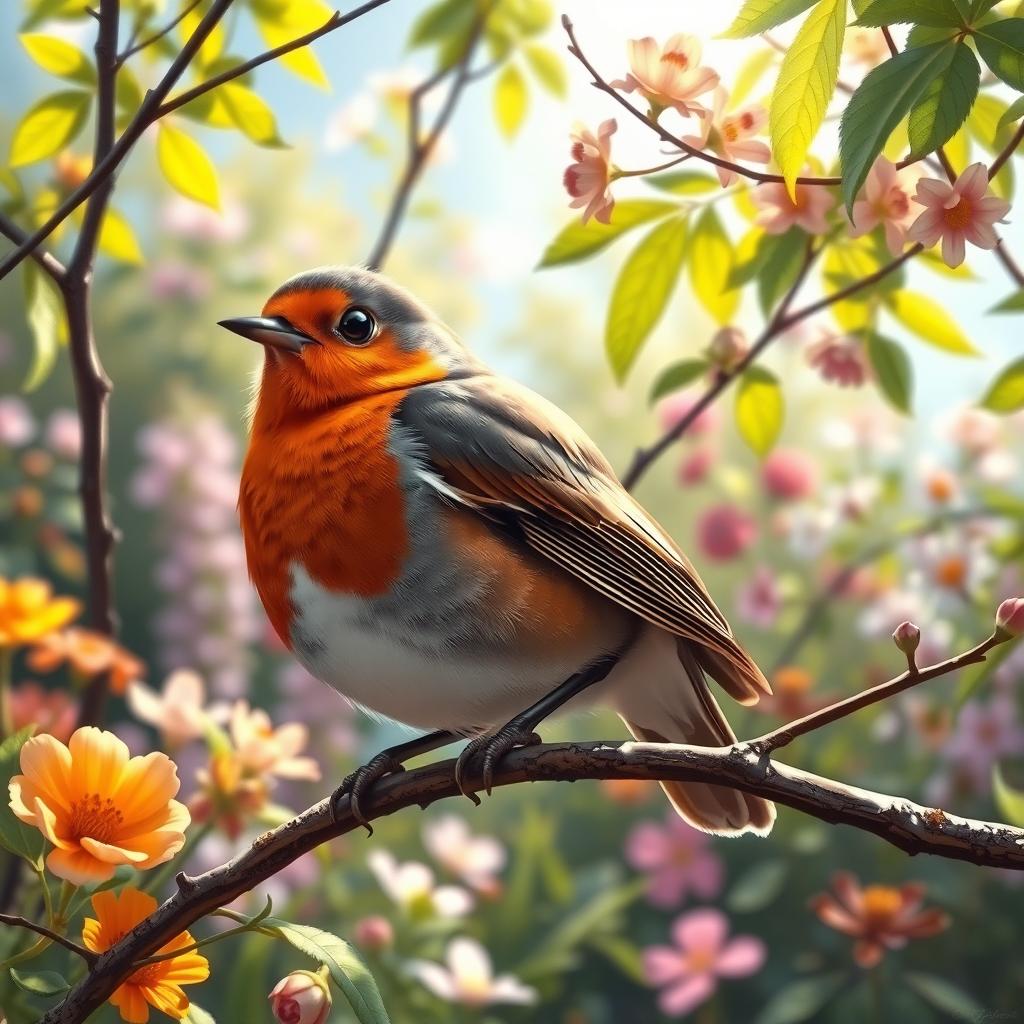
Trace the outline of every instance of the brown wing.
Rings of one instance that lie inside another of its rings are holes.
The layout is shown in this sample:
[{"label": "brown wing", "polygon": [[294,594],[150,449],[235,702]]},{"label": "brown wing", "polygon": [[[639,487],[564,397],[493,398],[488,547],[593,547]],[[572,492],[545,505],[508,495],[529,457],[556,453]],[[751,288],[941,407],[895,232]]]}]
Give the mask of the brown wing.
[{"label": "brown wing", "polygon": [[530,546],[601,593],[647,621],[692,642],[699,662],[736,700],[750,704],[770,688],[756,665],[736,642],[725,619],[712,600],[692,565],[671,539],[619,483],[607,462],[581,429],[561,411],[532,392],[505,379],[483,374],[414,388],[402,403],[398,416],[424,447],[444,486],[469,505],[512,521]]}]

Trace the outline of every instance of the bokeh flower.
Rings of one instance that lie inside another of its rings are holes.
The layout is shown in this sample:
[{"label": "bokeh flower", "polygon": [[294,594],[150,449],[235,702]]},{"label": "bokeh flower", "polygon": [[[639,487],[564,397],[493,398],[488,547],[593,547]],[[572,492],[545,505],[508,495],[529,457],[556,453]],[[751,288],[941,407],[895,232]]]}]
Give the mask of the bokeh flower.
[{"label": "bokeh flower", "polygon": [[0,445],[12,448],[19,448],[31,441],[37,431],[37,425],[27,404],[18,396],[2,396],[0,400]]},{"label": "bokeh flower", "polygon": [[737,615],[745,621],[762,629],[769,629],[774,625],[782,608],[782,595],[776,573],[770,566],[760,564],[747,579],[740,584],[737,591],[736,604]]},{"label": "bokeh flower", "polygon": [[698,485],[706,479],[716,460],[716,453],[714,449],[705,446],[686,453],[679,464],[677,471],[677,478],[681,484],[692,486]]},{"label": "bokeh flower", "polygon": [[990,194],[987,168],[979,161],[966,168],[952,184],[937,179],[923,178],[918,182],[914,200],[925,208],[908,230],[906,237],[929,248],[942,240],[942,258],[947,265],[956,268],[965,260],[965,245],[967,241],[982,249],[994,249],[998,243],[998,236],[993,225],[1003,222],[1011,203]]},{"label": "bokeh flower", "polygon": [[180,787],[175,764],[161,752],[130,758],[127,746],[112,733],[85,726],[73,733],[67,746],[51,735],[37,735],[26,742],[20,753],[21,771],[9,783],[11,809],[21,821],[38,829],[54,847],[45,862],[52,873],[75,884],[110,880],[119,864],[142,870],[169,861],[183,846],[190,815],[184,805],[173,799]]},{"label": "bokeh flower", "polygon": [[369,915],[358,920],[355,924],[353,930],[353,936],[357,945],[371,952],[377,952],[389,948],[394,944],[395,936],[394,928],[389,919],[381,915]]},{"label": "bokeh flower", "polygon": [[700,515],[696,524],[697,544],[703,555],[712,561],[726,561],[739,557],[752,545],[756,538],[757,528],[754,518],[737,506],[729,503],[722,503],[711,507]]},{"label": "bokeh flower", "polygon": [[324,975],[326,968],[316,972],[304,970],[293,971],[275,985],[268,997],[274,1018],[282,1024],[324,1024],[330,1015],[333,1000],[329,984]]},{"label": "bokeh flower", "polygon": [[908,229],[921,211],[912,195],[919,174],[909,168],[897,169],[895,165],[883,156],[879,156],[872,165],[858,199],[853,203],[850,236],[855,239],[874,230],[879,224],[883,227],[887,247],[892,255],[900,255],[906,242]]},{"label": "bokeh flower", "polygon": [[417,862],[399,862],[391,852],[386,850],[375,850],[367,857],[367,863],[385,894],[398,906],[412,917],[434,917],[453,918],[462,917],[472,909],[473,899],[468,891],[458,886],[437,886],[433,872],[424,864]]},{"label": "bokeh flower", "polygon": [[[680,421],[689,416],[702,397],[694,392],[681,391],[667,397],[658,405],[658,415],[663,429],[667,431],[676,427]],[[713,403],[702,410],[687,427],[686,437],[699,437],[714,432],[720,423],[720,413]]]},{"label": "bokeh flower", "polygon": [[766,957],[766,949],[760,940],[751,936],[728,937],[729,927],[728,920],[722,912],[712,907],[689,912],[678,918],[672,926],[672,935],[675,945],[650,947],[644,950],[643,958],[645,971],[649,983],[661,989],[658,1000],[662,1012],[669,1016],[683,1016],[710,999],[717,990],[719,979],[744,977],[759,971]]},{"label": "bokeh flower", "polygon": [[[733,112],[726,113],[728,92],[720,85],[713,94],[711,107],[699,113],[699,134],[684,136],[682,141],[699,150],[709,150],[722,159],[735,163],[741,161],[766,164],[771,158],[771,150],[765,142],[753,138],[762,133],[767,121],[767,111],[760,105],[752,106]],[[729,186],[737,177],[737,172],[729,168],[716,165],[716,170],[722,187]]]},{"label": "bokeh flower", "polygon": [[705,900],[711,900],[721,891],[724,875],[723,863],[714,852],[711,837],[687,824],[676,813],[668,813],[662,823],[642,822],[635,826],[627,838],[625,850],[626,860],[632,867],[648,876],[647,896],[653,905],[664,908],[676,907],[691,894]]},{"label": "bokeh flower", "polygon": [[71,409],[56,409],[48,418],[45,430],[45,441],[50,450],[58,457],[71,462],[77,461],[81,452],[81,427],[78,415]]},{"label": "bokeh flower", "polygon": [[795,226],[812,235],[825,233],[828,229],[828,214],[837,203],[830,189],[821,186],[797,184],[795,188],[795,200],[791,198],[784,183],[778,182],[767,182],[758,185],[751,193],[752,199],[758,210],[755,222],[769,234],[783,234]]},{"label": "bokeh flower", "polygon": [[696,99],[714,88],[720,83],[718,73],[701,65],[702,48],[699,40],[694,36],[677,32],[660,47],[653,37],[629,40],[627,46],[630,71],[624,79],[612,81],[611,86],[627,92],[637,91],[649,102],[655,119],[664,109],[671,108],[686,116],[703,112],[704,108]]},{"label": "bokeh flower", "polygon": [[601,123],[596,134],[579,124],[572,131],[573,144],[571,150],[572,162],[566,169],[563,176],[563,184],[571,199],[570,208],[583,208],[582,220],[584,224],[592,217],[600,223],[608,224],[615,204],[610,189],[612,166],[610,161],[611,137],[618,128],[615,119],[608,119]]},{"label": "bokeh flower", "polygon": [[140,682],[131,683],[127,691],[128,706],[136,718],[156,728],[165,744],[173,748],[194,740],[203,738],[211,722],[224,722],[228,709],[223,705],[214,705],[207,709],[205,687],[201,677],[195,672],[183,669],[170,673],[159,693]]},{"label": "bokeh flower", "polygon": [[38,734],[48,734],[63,742],[67,742],[74,730],[78,715],[78,704],[69,692],[60,689],[46,690],[36,682],[24,682],[9,691],[8,697],[12,728],[17,731],[29,725],[34,725]]},{"label": "bokeh flower", "polygon": [[71,597],[53,597],[51,585],[44,580],[28,577],[12,581],[0,576],[0,648],[13,647],[35,642],[62,628],[80,613],[80,603]]},{"label": "bokeh flower", "polygon": [[231,709],[229,727],[237,758],[244,771],[254,775],[275,776],[282,779],[316,781],[321,777],[319,766],[313,758],[301,754],[308,742],[308,729],[300,723],[287,723],[275,728],[266,712],[261,709],[252,709],[246,701],[237,701]]},{"label": "bokeh flower", "polygon": [[812,496],[817,489],[819,481],[818,467],[814,459],[807,453],[798,449],[786,448],[776,448],[766,456],[761,465],[760,476],[762,485],[767,495],[780,500],[800,500]]},{"label": "bokeh flower", "polygon": [[881,961],[886,951],[903,947],[909,940],[934,936],[949,927],[949,917],[937,908],[922,909],[926,888],[918,883],[907,883],[902,886],[870,885],[862,887],[853,874],[842,872],[834,876],[831,892],[821,893],[812,900],[811,907],[826,925],[856,939],[853,953],[856,963],[863,968],[872,968]]},{"label": "bokeh flower", "polygon": [[423,844],[430,856],[447,871],[472,888],[490,894],[494,893],[500,884],[497,877],[506,863],[506,851],[501,842],[493,836],[473,834],[464,818],[454,814],[447,814],[424,824],[423,829]]},{"label": "bokeh flower", "polygon": [[941,752],[944,760],[953,767],[959,780],[967,784],[977,793],[988,792],[993,768],[1001,758],[1024,755],[1024,727],[1021,723],[1015,699],[1012,695],[999,693],[987,701],[969,700],[961,708],[956,718],[952,734]]},{"label": "bokeh flower", "polygon": [[[114,992],[108,1001],[120,1011],[121,1020],[134,1024],[147,1024],[150,1005],[175,1020],[182,1020],[191,1005],[183,990],[183,986],[201,983],[209,977],[209,962],[198,951],[192,950],[170,958],[138,967]],[[158,903],[154,897],[128,885],[119,894],[109,890],[95,893],[90,899],[96,918],[84,918],[82,940],[87,949],[97,953],[105,952],[132,929],[156,910]],[[157,954],[166,954],[194,945],[193,936],[186,930],[158,949]]]},{"label": "bokeh flower", "polygon": [[823,708],[840,697],[815,692],[815,677],[806,669],[799,665],[781,665],[771,676],[772,693],[761,698],[755,707],[757,711],[774,717],[786,722],[796,720]]},{"label": "bokeh flower", "polygon": [[37,640],[27,659],[29,666],[36,672],[51,672],[66,663],[74,673],[84,680],[108,672],[110,688],[115,694],[123,694],[130,683],[145,676],[145,666],[139,659],[108,637],[95,631],[77,627],[73,627],[61,632],[50,633]]},{"label": "bokeh flower", "polygon": [[805,352],[808,364],[817,370],[822,378],[841,387],[861,387],[870,377],[871,373],[869,364],[861,342],[855,337],[824,332],[818,341],[810,345]]},{"label": "bokeh flower", "polygon": [[247,774],[233,750],[218,750],[212,754],[208,763],[197,771],[196,778],[199,787],[189,800],[188,807],[194,821],[201,823],[212,821],[231,839],[237,839],[242,833],[247,822],[265,808],[269,797],[270,781],[266,776]]},{"label": "bokeh flower", "polygon": [[538,993],[511,975],[494,975],[491,960],[484,947],[474,940],[465,936],[450,941],[445,954],[445,965],[423,960],[413,960],[407,965],[408,971],[436,996],[447,1001],[475,1008],[499,1004],[531,1005],[537,1001]]}]

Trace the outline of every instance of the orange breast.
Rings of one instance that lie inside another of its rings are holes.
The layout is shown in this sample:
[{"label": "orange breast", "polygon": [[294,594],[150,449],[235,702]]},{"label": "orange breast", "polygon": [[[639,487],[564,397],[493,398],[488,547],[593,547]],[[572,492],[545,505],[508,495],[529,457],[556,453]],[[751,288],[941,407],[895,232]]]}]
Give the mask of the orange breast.
[{"label": "orange breast", "polygon": [[408,543],[397,463],[387,450],[390,417],[404,393],[396,390],[311,416],[276,424],[271,431],[255,424],[242,475],[239,507],[250,574],[276,632],[288,646],[292,611],[289,600],[290,566],[298,561],[315,581],[337,592],[367,597],[384,593],[401,572]]}]

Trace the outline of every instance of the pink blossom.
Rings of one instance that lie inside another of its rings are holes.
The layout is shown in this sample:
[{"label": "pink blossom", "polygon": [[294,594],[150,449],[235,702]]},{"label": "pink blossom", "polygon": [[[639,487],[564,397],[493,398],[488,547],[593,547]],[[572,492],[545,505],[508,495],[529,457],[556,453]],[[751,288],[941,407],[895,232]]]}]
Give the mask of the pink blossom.
[{"label": "pink blossom", "polygon": [[701,483],[707,476],[716,458],[715,452],[711,448],[703,447],[697,449],[685,457],[679,466],[677,475],[680,482],[687,485],[695,485]]},{"label": "pink blossom", "polygon": [[713,851],[711,837],[685,823],[675,813],[668,813],[663,823],[643,822],[634,827],[626,841],[625,858],[633,868],[648,875],[648,898],[656,907],[669,908],[677,906],[691,893],[705,900],[713,899],[721,890],[723,879],[723,864]]},{"label": "pink blossom", "polygon": [[840,387],[861,387],[870,376],[870,367],[860,341],[854,337],[842,336],[826,333],[816,342],[807,348],[806,357],[809,364],[816,369],[824,380],[836,383]]},{"label": "pink blossom", "polygon": [[823,186],[798,184],[795,189],[795,202],[790,196],[784,183],[778,182],[766,182],[757,186],[751,194],[758,211],[756,222],[769,234],[783,234],[795,225],[810,234],[822,234],[828,230],[827,215],[837,203],[830,189]]},{"label": "pink blossom", "polygon": [[754,519],[736,506],[723,503],[710,508],[701,515],[697,523],[697,542],[703,554],[710,559],[718,561],[726,561],[737,557],[749,548],[756,538],[756,525]]},{"label": "pink blossom", "polygon": [[741,585],[737,594],[736,606],[739,617],[760,628],[767,629],[773,626],[781,610],[782,599],[776,575],[769,566],[759,566],[748,580]]},{"label": "pink blossom", "polygon": [[996,630],[1013,637],[1019,636],[1024,633],[1024,597],[1012,597],[1005,600],[999,605],[996,615]]},{"label": "pink blossom", "polygon": [[600,124],[596,135],[580,124],[575,127],[571,135],[573,142],[571,153],[573,163],[566,168],[563,178],[564,187],[572,199],[570,208],[584,208],[582,219],[584,224],[592,217],[601,223],[608,224],[615,203],[609,188],[612,170],[610,159],[611,137],[618,128],[615,119],[607,119]]},{"label": "pink blossom", "polygon": [[428,852],[438,864],[472,888],[484,891],[493,891],[498,883],[497,876],[505,865],[506,853],[504,846],[494,836],[473,834],[464,818],[454,814],[447,814],[424,824],[423,829],[423,843]]},{"label": "pink blossom", "polygon": [[703,106],[695,101],[697,97],[715,88],[719,82],[719,73],[700,65],[702,51],[700,41],[694,36],[683,33],[672,35],[661,48],[653,37],[630,40],[627,45],[630,71],[623,80],[612,81],[611,86],[629,92],[638,91],[648,100],[656,116],[665,108],[674,108],[684,116],[703,112]]},{"label": "pink blossom", "polygon": [[[664,399],[659,406],[659,417],[663,429],[667,431],[677,426],[679,422],[689,415],[702,396],[689,392],[678,392]],[[713,432],[718,426],[720,421],[720,413],[713,403],[703,410],[689,425],[686,431],[687,436],[695,437]]]},{"label": "pink blossom", "polygon": [[797,500],[809,497],[816,491],[819,483],[817,465],[807,453],[796,449],[779,448],[770,453],[763,462],[761,468],[761,482],[765,490],[770,496],[783,500]]},{"label": "pink blossom", "polygon": [[964,262],[966,240],[983,249],[993,249],[999,242],[993,224],[1002,223],[1011,206],[1008,202],[988,193],[989,182],[985,164],[978,162],[966,168],[952,184],[936,179],[920,179],[914,199],[926,208],[910,227],[906,237],[929,247],[942,240],[942,258],[949,267],[957,267]]},{"label": "pink blossom", "polygon": [[320,973],[297,969],[276,984],[269,996],[272,1013],[279,1024],[324,1024],[330,1015],[332,1003],[332,996],[328,983]]},{"label": "pink blossom", "polygon": [[492,962],[485,948],[475,940],[465,937],[452,939],[447,948],[444,965],[419,959],[408,963],[408,971],[436,996],[447,1001],[468,1007],[477,1008],[498,1004],[532,1005],[538,998],[538,992],[511,975],[494,975]]},{"label": "pink blossom", "polygon": [[[699,113],[699,134],[684,136],[683,141],[693,147],[702,150],[709,149],[719,157],[732,162],[744,161],[764,164],[769,162],[771,155],[769,145],[752,137],[762,132],[767,121],[767,111],[761,106],[753,106],[731,113],[726,114],[727,91],[720,85],[714,92],[711,109]],[[716,165],[717,173],[722,187],[730,185],[737,178],[737,173],[729,168]]]},{"label": "pink blossom", "polygon": [[246,700],[238,700],[230,710],[229,728],[238,761],[254,775],[273,775],[282,779],[316,781],[321,777],[319,766],[313,758],[301,754],[308,742],[308,728],[300,723],[286,723],[274,728],[266,711],[251,707]]},{"label": "pink blossom", "polygon": [[986,703],[971,700],[964,704],[956,720],[954,731],[943,752],[945,757],[958,771],[958,775],[970,783],[975,792],[985,792],[990,784],[992,768],[1001,758],[1021,755],[1024,751],[1024,729],[1019,720],[1015,701],[1011,695],[999,694]]},{"label": "pink blossom", "polygon": [[395,936],[393,926],[389,920],[381,915],[370,915],[358,920],[355,924],[353,933],[356,944],[365,949],[375,952],[390,948],[394,943]]},{"label": "pink blossom", "polygon": [[201,242],[236,242],[248,232],[249,218],[244,206],[235,200],[226,200],[219,211],[181,196],[175,196],[164,207],[161,218],[162,224],[168,233]]},{"label": "pink blossom", "polygon": [[26,403],[21,399],[15,396],[0,397],[0,444],[12,448],[20,447],[30,441],[36,432],[36,423]]},{"label": "pink blossom", "polygon": [[45,434],[47,445],[56,455],[69,461],[74,461],[78,459],[81,451],[81,429],[78,415],[71,409],[57,409],[50,416],[47,422]]},{"label": "pink blossom", "polygon": [[879,156],[869,172],[859,199],[853,203],[850,236],[856,239],[882,225],[884,229],[887,247],[893,255],[899,255],[905,245],[908,229],[920,211],[911,194],[918,176],[911,168],[897,169],[895,165],[883,156]]},{"label": "pink blossom", "polygon": [[644,966],[649,983],[662,989],[658,1001],[662,1012],[669,1016],[683,1016],[711,998],[717,989],[719,979],[745,977],[758,971],[766,959],[766,948],[760,940],[751,936],[738,936],[728,940],[728,921],[723,913],[713,907],[691,911],[677,919],[671,929],[675,946],[657,946],[644,949]]},{"label": "pink blossom", "polygon": [[985,410],[970,406],[966,406],[956,410],[945,419],[942,425],[943,433],[956,445],[972,456],[977,457],[993,452],[1000,443],[1001,425],[999,417]]}]

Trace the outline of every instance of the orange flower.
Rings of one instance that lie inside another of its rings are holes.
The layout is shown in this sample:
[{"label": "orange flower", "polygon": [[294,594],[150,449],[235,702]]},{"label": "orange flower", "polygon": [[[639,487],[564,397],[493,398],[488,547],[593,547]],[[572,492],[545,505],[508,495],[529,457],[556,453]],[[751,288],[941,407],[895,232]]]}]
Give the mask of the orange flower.
[{"label": "orange flower", "polygon": [[910,939],[930,937],[949,927],[949,916],[937,908],[921,909],[926,888],[919,883],[909,883],[899,887],[876,885],[862,887],[852,874],[842,872],[833,877],[833,893],[822,893],[812,900],[811,907],[825,924],[856,939],[853,958],[863,968],[874,967],[880,962],[886,950],[900,948]]},{"label": "orange flower", "polygon": [[198,769],[196,776],[200,789],[190,800],[189,810],[193,819],[198,822],[213,820],[231,839],[237,839],[243,830],[247,819],[260,812],[266,804],[269,796],[269,787],[266,778],[259,776],[253,777],[247,774],[245,767],[234,751],[213,754],[206,767]]},{"label": "orange flower", "polygon": [[[209,962],[197,951],[191,951],[172,958],[140,967],[116,989],[108,1001],[120,1011],[122,1020],[134,1024],[147,1024],[150,1005],[173,1019],[181,1020],[189,1008],[189,1001],[181,986],[204,982],[209,976]],[[158,905],[154,897],[128,886],[119,895],[109,890],[94,894],[91,901],[98,919],[88,918],[84,919],[82,937],[84,945],[93,952],[102,953],[108,949],[129,931],[155,911]],[[162,954],[193,945],[195,939],[185,930],[157,951]]]},{"label": "orange flower", "polygon": [[9,781],[10,808],[21,821],[38,828],[54,847],[47,858],[47,867],[56,875],[75,884],[109,881],[118,865],[127,864],[142,870],[168,861],[181,850],[190,819],[187,807],[173,799],[180,787],[175,764],[161,752],[130,758],[127,746],[113,734],[93,727],[82,727],[73,734],[67,746],[49,734],[33,737],[22,748],[20,758],[22,773]]},{"label": "orange flower", "polygon": [[109,672],[111,690],[117,694],[123,694],[129,684],[145,676],[145,667],[139,659],[104,635],[94,631],[75,627],[60,633],[51,633],[38,641],[27,659],[29,666],[36,672],[51,672],[67,661],[75,672],[86,678],[91,678],[104,672]]},{"label": "orange flower", "polygon": [[9,647],[33,642],[65,626],[79,614],[80,606],[76,600],[66,597],[53,597],[51,587],[46,581],[34,578],[24,578],[11,582],[0,575],[0,647]]}]

